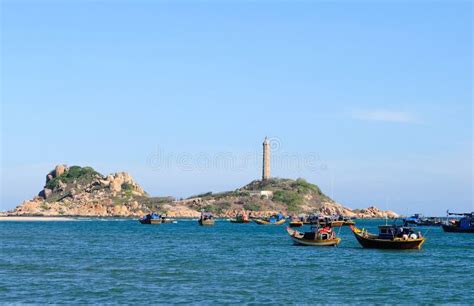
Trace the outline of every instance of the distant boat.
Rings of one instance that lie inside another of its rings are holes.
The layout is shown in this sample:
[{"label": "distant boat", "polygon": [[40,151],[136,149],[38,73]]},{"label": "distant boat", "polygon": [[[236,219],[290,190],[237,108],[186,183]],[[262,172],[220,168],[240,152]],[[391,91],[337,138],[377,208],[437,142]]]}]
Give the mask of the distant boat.
[{"label": "distant boat", "polygon": [[304,220],[303,219],[304,224],[314,224],[320,226],[331,225],[331,227],[339,227],[344,226],[355,225],[355,223],[351,218],[342,216],[343,215],[335,216],[325,216],[315,215],[311,215]]},{"label": "distant boat", "polygon": [[[447,219],[446,224],[442,224],[443,230],[446,232],[465,233],[474,233],[474,212],[468,213],[451,213],[447,210]],[[462,217],[458,220],[449,220],[449,216],[460,216]]]},{"label": "distant boat", "polygon": [[150,213],[152,214],[148,214],[139,219],[139,222],[142,224],[161,224],[162,220],[160,215],[155,213]]},{"label": "distant boat", "polygon": [[302,233],[294,229],[287,227],[286,229],[291,238],[295,244],[303,245],[308,246],[336,246],[341,242],[341,238],[336,237],[332,229],[318,228],[317,227],[316,231]]},{"label": "distant boat", "polygon": [[213,215],[211,214],[213,213],[205,212],[201,212],[201,216],[198,222],[201,226],[211,226],[215,224],[215,220]]},{"label": "distant boat", "polygon": [[324,223],[321,225],[329,225],[329,224],[333,227],[340,227],[344,225],[345,223],[345,221],[342,221],[336,220],[334,221],[329,221],[328,223]]},{"label": "distant boat", "polygon": [[259,219],[255,219],[254,222],[260,225],[281,225],[285,223],[287,221],[284,219],[279,220],[271,221],[271,219],[267,220]]},{"label": "distant boat", "polygon": [[428,217],[424,217],[420,214],[417,213],[407,218],[403,219],[405,225],[410,226],[408,225],[423,226],[441,226],[442,222],[440,218]]},{"label": "distant boat", "polygon": [[409,225],[418,225],[418,223],[419,223],[422,215],[417,213],[407,218],[403,219],[404,224]]},{"label": "distant boat", "polygon": [[339,216],[338,221],[343,221],[343,224],[341,225],[346,226],[355,225],[355,221],[354,221],[349,217]]},{"label": "distant boat", "polygon": [[233,223],[249,223],[251,222],[248,218],[247,214],[244,211],[242,214],[238,214],[235,219],[230,219],[230,222]]},{"label": "distant boat", "polygon": [[280,225],[285,223],[287,221],[281,212],[279,214],[273,215],[266,219],[256,219],[254,220],[257,224],[262,225]]},{"label": "distant boat", "polygon": [[342,225],[347,226],[349,226],[357,224],[355,223],[356,222],[350,219],[346,220],[344,220],[344,224]]},{"label": "distant boat", "polygon": [[425,241],[425,238],[422,237],[421,233],[416,234],[410,227],[391,225],[380,225],[378,234],[372,234],[364,230],[359,229],[354,226],[350,226],[358,242],[365,248],[392,249],[420,249]]}]

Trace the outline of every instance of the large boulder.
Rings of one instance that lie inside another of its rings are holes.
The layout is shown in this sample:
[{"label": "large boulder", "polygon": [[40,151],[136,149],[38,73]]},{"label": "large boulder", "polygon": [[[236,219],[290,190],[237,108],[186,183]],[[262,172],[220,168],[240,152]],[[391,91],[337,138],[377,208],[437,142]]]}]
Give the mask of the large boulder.
[{"label": "large boulder", "polygon": [[63,174],[66,170],[66,165],[61,164],[56,166],[54,172],[54,176],[57,177]]},{"label": "large boulder", "polygon": [[38,196],[42,198],[43,199],[49,199],[47,198],[51,197],[52,193],[53,193],[51,189],[47,188],[45,188],[39,192]]}]

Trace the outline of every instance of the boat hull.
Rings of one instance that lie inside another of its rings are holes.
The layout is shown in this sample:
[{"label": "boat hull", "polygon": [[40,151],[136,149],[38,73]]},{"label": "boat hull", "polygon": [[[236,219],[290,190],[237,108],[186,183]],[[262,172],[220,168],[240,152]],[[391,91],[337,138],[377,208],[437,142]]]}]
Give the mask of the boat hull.
[{"label": "boat hull", "polygon": [[340,243],[341,239],[342,238],[337,238],[325,240],[315,240],[305,239],[300,236],[304,235],[300,233],[299,232],[288,227],[287,226],[287,231],[294,244],[308,246],[336,246]]},{"label": "boat hull", "polygon": [[461,233],[474,233],[474,228],[461,228],[456,226],[452,226],[443,224],[442,227],[444,231],[444,232]]},{"label": "boat hull", "polygon": [[264,220],[258,219],[253,220],[258,224],[261,225],[281,225],[285,223],[287,221],[284,219],[274,222],[269,222]]},{"label": "boat hull", "polygon": [[215,224],[215,220],[201,220],[201,219],[198,221],[201,226],[213,226]]},{"label": "boat hull", "polygon": [[359,229],[355,228],[356,227],[350,226],[357,240],[361,246],[365,248],[386,249],[397,249],[401,250],[412,249],[421,249],[422,246],[425,240],[424,238],[412,239],[405,240],[399,239],[390,240],[386,239],[379,239],[371,235],[364,237]]},{"label": "boat hull", "polygon": [[230,222],[233,223],[238,223],[240,224],[245,223],[249,223],[252,221],[248,220],[241,220],[231,219]]},{"label": "boat hull", "polygon": [[333,221],[329,223],[332,227],[339,227],[343,226],[345,222],[343,221]]},{"label": "boat hull", "polygon": [[150,224],[154,225],[161,224],[162,222],[162,220],[160,219],[151,219],[150,222]]}]

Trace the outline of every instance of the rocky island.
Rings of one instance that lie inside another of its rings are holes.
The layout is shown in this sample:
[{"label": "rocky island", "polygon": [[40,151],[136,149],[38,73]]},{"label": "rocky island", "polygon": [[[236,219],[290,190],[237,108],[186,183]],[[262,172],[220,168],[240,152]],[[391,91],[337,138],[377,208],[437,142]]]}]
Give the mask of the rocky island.
[{"label": "rocky island", "polygon": [[210,211],[220,217],[233,217],[243,209],[250,212],[255,216],[264,216],[280,211],[291,215],[317,213],[324,215],[341,215],[360,218],[379,218],[383,217],[394,218],[399,216],[391,211],[382,211],[373,206],[365,209],[357,209],[353,210],[338,203],[323,193],[318,186],[310,183],[303,179],[296,179],[270,178],[266,180],[256,180],[244,186],[233,191],[215,193],[209,192],[179,200],[169,197],[154,197],[149,195],[133,179],[128,173],[124,172],[113,173],[106,176],[89,167],[58,165],[46,175],[45,187],[32,199],[26,201],[6,214],[12,216],[72,216],[117,217],[137,217],[153,211],[158,211],[166,214],[171,217],[198,217],[201,210]]}]

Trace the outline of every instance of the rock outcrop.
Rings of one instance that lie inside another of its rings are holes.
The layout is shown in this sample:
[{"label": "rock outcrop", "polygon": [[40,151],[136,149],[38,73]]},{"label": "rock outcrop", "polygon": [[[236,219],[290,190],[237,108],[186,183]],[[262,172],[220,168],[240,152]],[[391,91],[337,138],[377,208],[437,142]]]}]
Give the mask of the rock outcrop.
[{"label": "rock outcrop", "polygon": [[24,202],[10,213],[16,215],[42,215],[49,216],[64,215],[87,216],[120,216],[124,217],[135,216],[140,216],[150,210],[144,205],[139,204],[140,198],[149,198],[146,193],[133,179],[127,172],[120,172],[104,176],[93,169],[88,167],[57,165],[54,170],[50,171],[46,177],[46,183],[43,189],[32,199]]},{"label": "rock outcrop", "polygon": [[366,209],[359,209],[353,210],[336,202],[324,194],[317,186],[302,179],[293,180],[289,179],[270,179],[263,182],[256,180],[245,186],[234,191],[218,193],[214,194],[210,192],[178,201],[171,197],[150,197],[133,179],[128,173],[124,172],[115,173],[104,176],[90,167],[69,166],[60,164],[47,174],[45,186],[33,199],[24,202],[8,214],[13,215],[76,216],[95,216],[106,217],[110,216],[131,217],[141,216],[152,211],[158,211],[166,214],[171,217],[198,217],[201,210],[210,211],[221,217],[234,217],[243,210],[249,211],[252,216],[257,217],[267,216],[281,211],[289,215],[309,214],[316,213],[323,215],[341,215],[349,217],[366,218],[397,218],[397,214],[391,211],[382,211],[372,206]]}]

